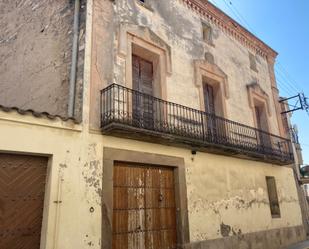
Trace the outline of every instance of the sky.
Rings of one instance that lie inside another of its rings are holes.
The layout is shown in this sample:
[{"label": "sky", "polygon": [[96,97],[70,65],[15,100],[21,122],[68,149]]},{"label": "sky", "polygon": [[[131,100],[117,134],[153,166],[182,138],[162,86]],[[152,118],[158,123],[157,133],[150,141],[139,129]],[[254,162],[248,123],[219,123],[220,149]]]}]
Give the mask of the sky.
[{"label": "sky", "polygon": [[[309,98],[309,4],[309,0],[215,0],[208,0],[210,1],[254,34],[272,48],[279,53],[276,66],[276,75],[278,87],[281,96],[292,96],[302,92]],[[293,113],[292,118],[292,123],[297,125],[299,134],[299,138],[303,151],[304,164],[309,164],[309,114],[302,110]]]}]

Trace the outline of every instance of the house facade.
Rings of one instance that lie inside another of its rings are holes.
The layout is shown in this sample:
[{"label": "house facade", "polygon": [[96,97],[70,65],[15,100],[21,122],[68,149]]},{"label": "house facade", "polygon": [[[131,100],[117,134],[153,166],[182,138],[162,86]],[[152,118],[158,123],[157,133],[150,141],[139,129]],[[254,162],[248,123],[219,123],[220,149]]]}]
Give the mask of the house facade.
[{"label": "house facade", "polygon": [[1,58],[0,105],[0,214],[3,221],[0,225],[0,248],[19,248],[20,244],[28,248],[54,249],[99,248],[146,248],[281,248],[306,238],[293,170],[294,158],[293,147],[284,126],[274,72],[276,52],[208,1],[194,0],[170,0],[166,1],[140,0],[90,0],[86,1],[12,1],[1,5],[6,11],[3,20],[0,54]]}]

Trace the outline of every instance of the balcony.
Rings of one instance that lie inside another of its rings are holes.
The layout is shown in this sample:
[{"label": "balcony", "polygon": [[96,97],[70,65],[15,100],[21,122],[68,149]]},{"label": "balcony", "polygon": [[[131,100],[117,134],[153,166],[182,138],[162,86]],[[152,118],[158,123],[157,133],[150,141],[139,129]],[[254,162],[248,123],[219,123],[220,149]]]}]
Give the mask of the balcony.
[{"label": "balcony", "polygon": [[290,140],[271,134],[261,130],[198,110],[160,99],[116,84],[112,84],[101,91],[101,127],[103,134],[113,135],[164,144],[189,148],[193,150],[226,155],[260,161],[282,165],[290,164],[294,162],[292,148]]}]

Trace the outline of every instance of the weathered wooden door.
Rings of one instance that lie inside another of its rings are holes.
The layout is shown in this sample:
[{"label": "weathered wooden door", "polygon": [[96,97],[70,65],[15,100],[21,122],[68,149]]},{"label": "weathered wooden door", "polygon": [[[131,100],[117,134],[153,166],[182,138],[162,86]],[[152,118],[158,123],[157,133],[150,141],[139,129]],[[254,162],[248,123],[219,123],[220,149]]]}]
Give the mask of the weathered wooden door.
[{"label": "weathered wooden door", "polygon": [[40,249],[40,240],[42,221],[44,196],[47,164],[47,158],[43,157],[7,154],[0,154],[0,249]]},{"label": "weathered wooden door", "polygon": [[[152,62],[147,61],[137,56],[133,55],[132,60],[133,69],[132,67],[133,85],[133,89],[141,93],[141,94],[134,92],[132,97],[133,99],[133,119],[137,125],[143,128],[152,128],[154,123],[154,105],[152,95],[153,97],[153,66]],[[147,94],[147,95],[142,94]]]},{"label": "weathered wooden door", "polygon": [[144,165],[136,165],[124,163],[117,163],[114,167],[114,176],[113,180],[114,184],[113,193],[113,249],[172,249],[176,248],[176,213],[173,169],[155,167]]},{"label": "weathered wooden door", "polygon": [[[266,147],[270,148],[271,146],[271,140],[269,135],[267,132],[267,125],[265,119],[266,119],[264,116],[264,122],[262,121],[263,115],[262,111],[259,106],[258,108],[256,105],[255,110],[256,120],[257,130],[258,128],[257,134],[258,132],[257,137],[258,143],[263,146]],[[263,131],[265,132],[260,132]]]}]

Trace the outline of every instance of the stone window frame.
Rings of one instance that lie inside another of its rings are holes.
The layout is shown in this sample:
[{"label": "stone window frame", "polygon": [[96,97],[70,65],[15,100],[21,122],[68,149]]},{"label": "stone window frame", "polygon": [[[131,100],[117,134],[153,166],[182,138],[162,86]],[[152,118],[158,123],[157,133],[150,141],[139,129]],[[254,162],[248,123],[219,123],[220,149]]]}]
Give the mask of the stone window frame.
[{"label": "stone window frame", "polygon": [[175,183],[175,193],[177,225],[177,243],[180,248],[183,248],[190,243],[189,228],[188,213],[186,181],[186,174],[184,158],[151,153],[105,147],[103,150],[103,165],[102,208],[102,224],[101,233],[102,249],[108,249],[112,248],[112,230],[113,208],[113,169],[115,162],[122,162],[144,164],[158,166],[170,167],[174,169]]},{"label": "stone window frame", "polygon": [[202,38],[203,42],[207,43],[209,45],[214,46],[213,41],[213,29],[210,24],[207,23],[203,21],[201,22]]},{"label": "stone window frame", "polygon": [[227,118],[227,111],[226,109],[227,103],[226,103],[229,98],[229,87],[227,75],[216,65],[210,63],[205,60],[194,60],[195,78],[195,84],[198,89],[199,95],[200,106],[200,110],[205,111],[204,99],[203,84],[203,80],[206,79],[208,80],[208,84],[215,88],[216,94],[215,98],[217,99],[215,103],[218,111],[217,115],[222,117]]},{"label": "stone window frame", "polygon": [[255,112],[255,107],[262,107],[266,114],[266,125],[267,129],[266,132],[271,133],[272,133],[270,123],[271,117],[272,115],[270,107],[270,102],[268,94],[263,90],[257,82],[247,85],[248,98],[249,104],[250,109],[251,107],[252,113],[254,126],[257,127],[257,122]]},{"label": "stone window frame", "polygon": [[167,76],[171,75],[172,71],[171,54],[171,48],[158,36],[147,27],[140,27],[136,25],[128,24],[120,24],[119,40],[118,51],[118,56],[124,59],[125,63],[125,86],[131,89],[133,85],[132,72],[132,54],[139,56],[144,59],[152,62],[154,67],[154,93],[155,97],[161,98],[166,101],[167,97],[167,91],[166,80]]}]

